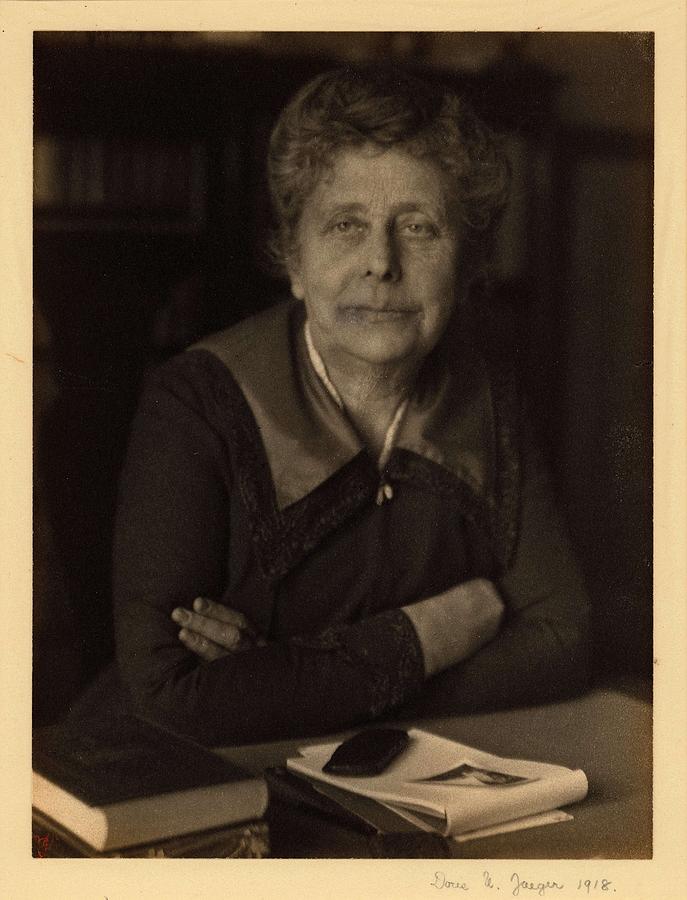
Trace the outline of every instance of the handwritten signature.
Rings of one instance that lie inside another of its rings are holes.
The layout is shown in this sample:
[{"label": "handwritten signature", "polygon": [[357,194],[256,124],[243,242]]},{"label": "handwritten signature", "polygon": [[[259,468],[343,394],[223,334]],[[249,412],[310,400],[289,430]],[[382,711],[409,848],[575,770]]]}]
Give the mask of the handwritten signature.
[{"label": "handwritten signature", "polygon": [[432,886],[438,889],[447,888],[453,888],[465,891],[469,890],[469,886],[464,882],[451,880],[447,878],[444,872],[440,871],[436,871],[434,874],[434,879],[431,883]]},{"label": "handwritten signature", "polygon": [[[533,895],[544,897],[566,889],[566,884],[555,880],[540,880],[522,877],[519,872],[513,871],[508,880],[511,895],[515,897],[523,896],[527,893]],[[602,878],[593,880],[581,878],[569,885],[567,889],[589,895],[599,893],[615,892],[612,882],[608,879]],[[460,890],[466,892],[470,890],[469,882],[463,878],[453,876],[449,878],[444,871],[436,870],[430,885],[436,889],[447,889]],[[482,880],[481,887],[496,890],[502,890],[496,879],[488,870],[482,872]]]},{"label": "handwritten signature", "polygon": [[534,891],[540,896],[545,896],[547,890],[563,890],[564,884],[553,881],[538,882],[521,879],[517,872],[513,872],[510,879],[512,887],[512,896],[519,896],[521,890]]}]

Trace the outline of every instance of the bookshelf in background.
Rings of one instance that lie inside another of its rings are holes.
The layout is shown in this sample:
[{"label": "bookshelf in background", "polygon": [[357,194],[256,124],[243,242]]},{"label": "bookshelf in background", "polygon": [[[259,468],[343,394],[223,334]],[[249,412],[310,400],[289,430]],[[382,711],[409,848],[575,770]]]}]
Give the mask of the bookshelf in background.
[{"label": "bookshelf in background", "polygon": [[145,139],[105,138],[93,135],[65,136],[43,133],[36,135],[34,146],[34,225],[39,231],[118,230],[199,233],[205,225],[207,181],[207,163],[202,145],[197,142],[165,142]]}]

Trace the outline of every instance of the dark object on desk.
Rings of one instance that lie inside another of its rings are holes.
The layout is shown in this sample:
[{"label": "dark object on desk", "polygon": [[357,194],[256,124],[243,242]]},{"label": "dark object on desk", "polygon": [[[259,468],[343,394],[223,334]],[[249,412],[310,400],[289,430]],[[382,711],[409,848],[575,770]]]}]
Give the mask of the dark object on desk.
[{"label": "dark object on desk", "polygon": [[324,783],[313,783],[306,778],[289,771],[285,766],[277,766],[266,770],[265,775],[268,784],[270,803],[275,801],[313,810],[339,823],[367,835],[397,833],[418,833],[420,829],[391,809],[370,798],[348,792]]},{"label": "dark object on desk", "polygon": [[205,859],[228,858],[263,858],[269,855],[269,835],[267,823],[262,820],[248,822],[172,838],[147,844],[101,852],[94,849],[71,832],[35,809],[32,815],[32,854],[34,858],[179,858],[201,858]]},{"label": "dark object on desk", "polygon": [[270,808],[276,802],[315,811],[337,822],[366,834],[377,834],[377,829],[363,817],[345,808],[319,791],[308,781],[288,771],[284,765],[266,769],[265,774],[269,792]]},{"label": "dark object on desk", "polygon": [[[411,824],[393,811],[371,799],[341,791],[329,785],[313,785],[306,779],[292,773],[281,765],[265,770],[273,819],[278,820],[280,816],[289,823],[289,839],[297,838],[298,820],[285,811],[295,807],[322,815],[322,825],[315,829],[311,817],[308,831],[326,832],[328,827],[325,819],[344,827],[349,836],[348,844],[356,849],[350,856],[381,858],[448,858],[457,854],[455,844],[452,853],[447,840],[438,834],[428,833]],[[340,828],[338,833],[339,841],[344,830]],[[276,855],[280,855],[276,846]]]},{"label": "dark object on desk", "polygon": [[408,732],[393,728],[375,728],[361,731],[338,746],[327,763],[323,767],[323,771],[333,775],[348,776],[370,776],[380,774],[404,751],[409,742]]},{"label": "dark object on desk", "polygon": [[402,834],[377,834],[370,838],[369,843],[370,853],[373,858],[396,858],[400,859],[415,858],[429,859],[454,857],[449,848],[448,841],[437,833],[421,832]]},{"label": "dark object on desk", "polygon": [[253,776],[192,741],[132,716],[118,715],[113,717],[73,720],[35,732],[33,744],[33,806],[96,851],[102,852],[158,842],[178,836],[260,819],[266,813],[267,789],[263,778]]}]

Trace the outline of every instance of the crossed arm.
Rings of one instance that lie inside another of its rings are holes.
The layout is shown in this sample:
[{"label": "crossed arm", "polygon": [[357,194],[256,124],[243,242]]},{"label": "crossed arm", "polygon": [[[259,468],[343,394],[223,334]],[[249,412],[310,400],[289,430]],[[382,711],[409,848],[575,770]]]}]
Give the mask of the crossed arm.
[{"label": "crossed arm", "polygon": [[[504,604],[493,584],[485,579],[473,579],[439,595],[402,608],[412,624],[422,651],[425,677],[429,677],[470,657],[496,635],[504,612]],[[245,615],[211,599],[199,597],[194,600],[191,609],[176,606],[171,615],[172,620],[181,626],[178,636],[183,645],[205,662],[210,662],[234,652],[266,645],[266,641],[259,636]]]}]

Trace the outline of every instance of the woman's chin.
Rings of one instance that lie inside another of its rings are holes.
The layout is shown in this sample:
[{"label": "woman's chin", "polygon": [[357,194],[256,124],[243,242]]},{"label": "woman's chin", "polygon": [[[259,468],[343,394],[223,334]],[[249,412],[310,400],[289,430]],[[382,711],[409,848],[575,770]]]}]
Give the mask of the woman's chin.
[{"label": "woman's chin", "polygon": [[377,335],[371,328],[367,333],[347,348],[350,354],[367,363],[374,366],[383,366],[404,365],[409,362],[418,361],[425,355],[420,342],[415,335],[411,336],[403,336]]}]

